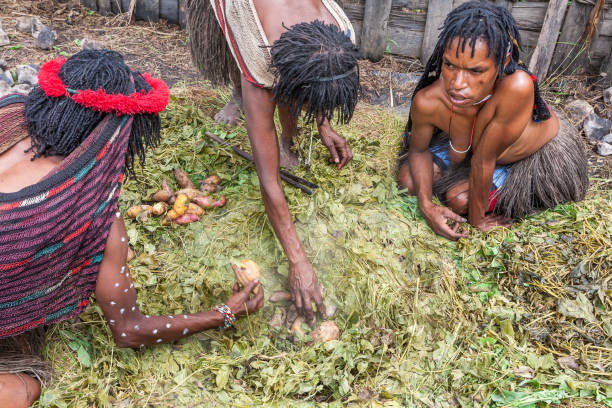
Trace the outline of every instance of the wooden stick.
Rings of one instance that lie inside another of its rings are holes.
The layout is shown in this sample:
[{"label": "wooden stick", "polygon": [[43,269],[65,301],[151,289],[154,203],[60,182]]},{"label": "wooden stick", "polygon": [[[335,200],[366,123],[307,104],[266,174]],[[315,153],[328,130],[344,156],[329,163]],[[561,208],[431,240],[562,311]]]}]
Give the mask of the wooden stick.
[{"label": "wooden stick", "polygon": [[[292,186],[301,190],[311,196],[313,191],[306,187],[307,186],[314,188],[318,188],[318,185],[317,185],[281,169],[280,172],[280,178],[288,184]],[[254,162],[253,156],[239,148],[231,145],[222,139],[208,131],[204,134],[223,146],[230,147],[237,155],[250,162]]]},{"label": "wooden stick", "polygon": [[568,4],[568,0],[551,0],[549,3],[537,44],[529,64],[529,69],[536,77],[540,82],[544,81],[550,65],[559,34],[560,29],[563,21]]}]

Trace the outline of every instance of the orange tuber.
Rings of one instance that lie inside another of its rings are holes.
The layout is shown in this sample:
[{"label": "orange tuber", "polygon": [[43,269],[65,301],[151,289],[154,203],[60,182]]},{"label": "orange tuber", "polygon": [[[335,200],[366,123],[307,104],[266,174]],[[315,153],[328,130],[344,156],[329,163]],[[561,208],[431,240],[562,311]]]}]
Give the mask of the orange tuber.
[{"label": "orange tuber", "polygon": [[171,209],[167,212],[166,216],[171,220],[173,220],[179,217],[179,214],[173,209]]},{"label": "orange tuber", "polygon": [[[259,279],[261,275],[258,265],[254,261],[250,260],[241,260],[239,265],[231,265],[238,280],[243,286],[256,279]],[[253,291],[254,295],[258,293],[258,286]]]},{"label": "orange tuber", "polygon": [[176,195],[183,194],[187,196],[190,201],[192,201],[198,196],[202,195],[203,194],[199,191],[195,189],[190,188],[186,188],[180,190],[176,192]]},{"label": "orange tuber", "polygon": [[194,203],[189,203],[188,208],[186,212],[186,214],[194,214],[198,216],[199,218],[204,212],[204,210],[196,204]]},{"label": "orange tuber", "polygon": [[196,189],[195,185],[192,181],[187,173],[177,168],[175,169],[174,170],[174,175],[177,182],[181,188],[191,188]]},{"label": "orange tuber", "polygon": [[217,175],[212,175],[210,176],[204,180],[203,180],[202,184],[212,184],[219,185],[221,182],[221,180],[219,176]]},{"label": "orange tuber", "polygon": [[172,192],[169,192],[164,190],[160,190],[151,196],[151,201],[158,202],[168,202],[171,198],[173,196]]},{"label": "orange tuber", "polygon": [[173,210],[179,215],[177,216],[182,216],[187,210],[189,202],[189,199],[187,195],[183,194],[179,194],[176,196],[176,200],[173,206]]},{"label": "orange tuber", "polygon": [[143,210],[142,206],[138,205],[137,205],[130,207],[127,211],[127,213],[128,217],[132,218],[136,218]]},{"label": "orange tuber", "polygon": [[168,210],[169,206],[166,202],[157,202],[152,206],[152,210],[151,213],[156,216],[160,216],[164,214]]}]

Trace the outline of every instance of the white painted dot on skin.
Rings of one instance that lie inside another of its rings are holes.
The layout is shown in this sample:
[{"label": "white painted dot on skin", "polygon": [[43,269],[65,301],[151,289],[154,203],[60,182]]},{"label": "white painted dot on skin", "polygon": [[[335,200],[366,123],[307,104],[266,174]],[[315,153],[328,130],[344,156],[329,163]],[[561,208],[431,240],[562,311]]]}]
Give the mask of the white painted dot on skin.
[{"label": "white painted dot on skin", "polygon": [[125,237],[121,237],[121,242],[125,242],[126,241]]},{"label": "white painted dot on skin", "polygon": [[118,218],[122,215],[121,214],[118,210],[115,215],[116,215],[117,219]]},{"label": "white painted dot on skin", "polygon": [[121,308],[120,310],[120,314],[123,314],[125,312],[125,308]]},{"label": "white painted dot on skin", "polygon": [[143,348],[144,346],[144,344],[141,344],[140,347]]},{"label": "white painted dot on skin", "polygon": [[121,271],[122,274],[125,270],[125,266],[122,266]]},{"label": "white painted dot on skin", "polygon": [[186,335],[189,331],[189,329],[185,328],[182,333],[184,335]]},{"label": "white painted dot on skin", "polygon": [[161,343],[162,341],[162,339],[157,339],[156,341],[157,343]]},{"label": "white painted dot on skin", "polygon": [[115,324],[115,320],[110,319],[112,320],[109,321],[111,325],[114,325]]},{"label": "white painted dot on skin", "polygon": [[187,319],[189,317],[187,315],[183,315],[184,319]]},{"label": "white painted dot on skin", "polygon": [[115,305],[116,303],[117,302],[111,301],[110,300],[110,305]]},{"label": "white painted dot on skin", "polygon": [[135,307],[136,308],[134,305],[131,309],[131,311],[135,311]]},{"label": "white painted dot on skin", "polygon": [[148,319],[151,317],[148,315],[144,316]]},{"label": "white painted dot on skin", "polygon": [[116,282],[114,286],[116,287],[120,286],[119,285],[118,281],[117,284]]},{"label": "white painted dot on skin", "polygon": [[139,325],[135,325],[134,328],[135,330],[139,330]]},{"label": "white painted dot on skin", "polygon": [[159,329],[154,329],[152,332],[153,334],[157,334],[158,330]]},{"label": "white painted dot on skin", "polygon": [[126,288],[125,290],[124,288],[124,293],[127,293],[128,292],[128,288]]},{"label": "white painted dot on skin", "polygon": [[126,337],[126,333],[122,333],[121,335],[122,337]]},{"label": "white painted dot on skin", "polygon": [[130,284],[129,288],[133,288],[134,285],[132,284],[134,283]]},{"label": "white painted dot on skin", "polygon": [[172,316],[168,316],[169,319],[173,319],[175,317]]},{"label": "white painted dot on skin", "polygon": [[171,324],[167,323],[166,326],[166,328],[170,328],[171,326]]}]

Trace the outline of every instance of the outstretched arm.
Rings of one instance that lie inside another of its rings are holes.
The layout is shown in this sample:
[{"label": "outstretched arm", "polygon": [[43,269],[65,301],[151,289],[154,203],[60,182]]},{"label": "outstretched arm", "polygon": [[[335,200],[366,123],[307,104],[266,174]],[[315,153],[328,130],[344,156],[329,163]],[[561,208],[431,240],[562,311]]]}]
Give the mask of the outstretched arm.
[{"label": "outstretched arm", "polygon": [[284,194],[279,173],[279,149],[274,120],[275,105],[270,91],[254,86],[243,78],[242,83],[244,111],[247,129],[260,182],[260,188],[266,212],[276,234],[289,260],[289,283],[293,300],[298,311],[305,313],[310,324],[314,323],[314,317],[312,302],[316,303],[318,311],[325,317],[325,308],[316,275],[300,243]]},{"label": "outstretched arm", "polygon": [[[100,266],[96,287],[96,298],[109,324],[116,343],[119,347],[140,347],[173,341],[207,329],[217,328],[223,325],[224,320],[222,315],[217,311],[206,311],[194,314],[185,314],[166,316],[151,316],[141,314],[137,300],[137,293],[126,264],[128,246],[126,230],[121,214],[117,213],[107,240],[103,260]],[[233,296],[225,302],[237,316],[245,315],[247,308],[249,313],[255,313],[263,304],[264,300],[262,287],[254,298],[249,299],[250,292],[260,284],[254,281],[241,290],[235,284]]]},{"label": "outstretched arm", "polygon": [[[418,93],[413,102],[411,139],[409,149],[409,165],[414,185],[414,192],[418,199],[420,209],[425,219],[436,234],[454,240],[467,236],[467,232],[461,233],[457,232],[460,223],[466,220],[446,207],[435,205],[432,201],[433,169],[432,155],[429,149],[429,144],[435,129],[429,113],[431,109],[430,102],[420,95]],[[446,223],[449,219],[455,223],[452,227]]]}]

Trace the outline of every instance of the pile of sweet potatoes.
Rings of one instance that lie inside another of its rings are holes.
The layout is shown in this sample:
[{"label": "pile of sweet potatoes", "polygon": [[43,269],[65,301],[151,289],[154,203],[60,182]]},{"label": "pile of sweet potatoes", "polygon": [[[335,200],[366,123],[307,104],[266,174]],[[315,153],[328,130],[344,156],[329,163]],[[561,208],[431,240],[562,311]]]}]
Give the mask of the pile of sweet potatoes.
[{"label": "pile of sweet potatoes", "polygon": [[162,216],[161,225],[174,224],[183,225],[198,221],[206,209],[210,209],[224,206],[227,201],[223,194],[216,200],[210,195],[222,190],[219,176],[213,175],[203,180],[198,190],[187,173],[179,169],[174,169],[174,176],[181,189],[174,193],[166,180],[162,180],[161,189],[152,196],[150,200],[154,204],[150,205],[145,204],[132,206],[126,213],[131,218],[136,218],[142,221],[146,221],[152,216]]}]

